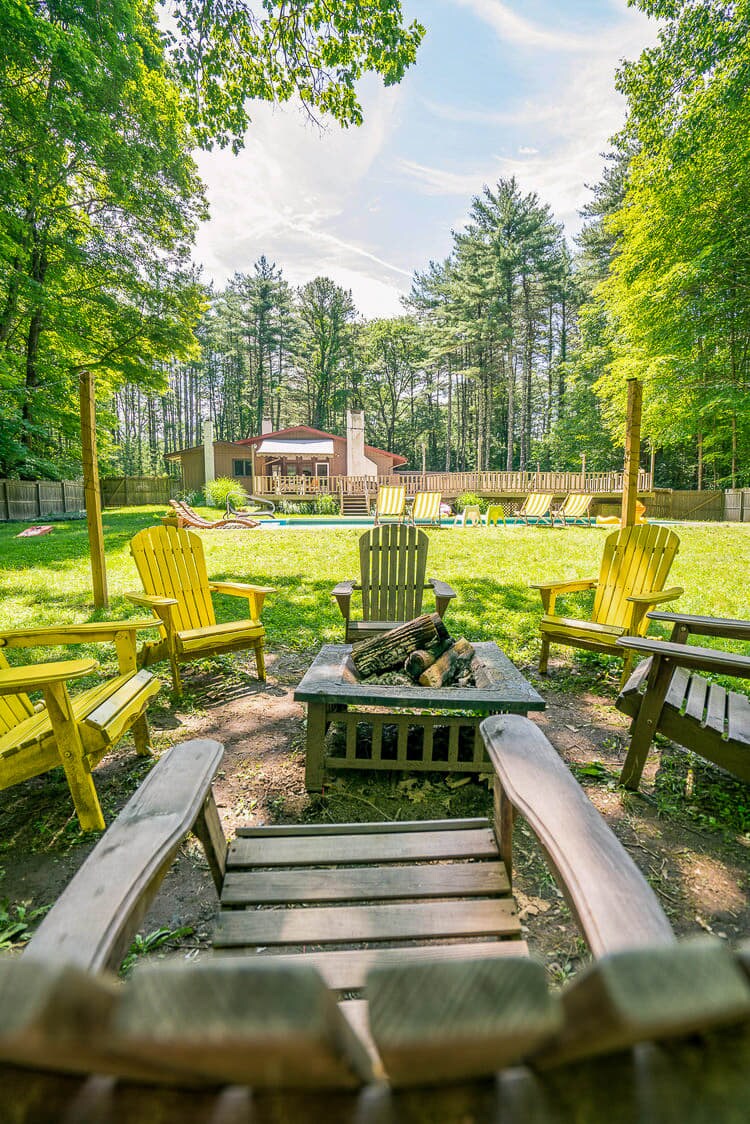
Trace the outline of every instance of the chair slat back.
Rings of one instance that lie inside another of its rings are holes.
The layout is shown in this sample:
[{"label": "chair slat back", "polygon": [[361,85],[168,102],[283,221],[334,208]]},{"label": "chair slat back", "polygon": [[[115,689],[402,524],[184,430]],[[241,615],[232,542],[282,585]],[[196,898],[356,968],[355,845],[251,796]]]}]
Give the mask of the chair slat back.
[{"label": "chair slat back", "polygon": [[381,486],[378,491],[377,504],[377,517],[396,517],[404,514],[406,499],[406,492],[404,486]]},{"label": "chair slat back", "polygon": [[[629,628],[634,606],[627,601],[628,597],[651,591],[663,590],[680,541],[677,535],[667,528],[649,524],[624,528],[607,536],[592,616],[593,622]],[[644,616],[641,632],[648,628],[648,621]]]},{"label": "chair slat back", "polygon": [[163,526],[144,529],[131,540],[130,548],[146,594],[175,598],[178,602],[175,612],[178,630],[184,630],[215,625],[216,620],[210,593],[202,543],[198,535],[181,528]]},{"label": "chair slat back", "polygon": [[527,498],[521,510],[521,514],[526,517],[541,518],[548,514],[553,498],[552,494],[540,493],[532,493]]},{"label": "chair slat back", "polygon": [[[16,694],[0,696],[0,735],[10,732],[22,721],[34,713],[33,705],[25,692]],[[10,665],[2,652],[0,652],[0,670],[8,669]]]},{"label": "chair slat back", "polygon": [[425,491],[419,492],[415,495],[412,511],[412,519],[424,519],[435,520],[439,518],[442,492]]},{"label": "chair slat back", "polygon": [[360,558],[363,620],[389,620],[404,621],[412,619],[421,613],[429,538],[423,531],[402,525],[384,525],[364,534],[360,539]]},{"label": "chair slat back", "polygon": [[563,504],[562,513],[565,518],[580,518],[586,516],[592,501],[593,496],[589,494],[580,494],[570,493]]}]

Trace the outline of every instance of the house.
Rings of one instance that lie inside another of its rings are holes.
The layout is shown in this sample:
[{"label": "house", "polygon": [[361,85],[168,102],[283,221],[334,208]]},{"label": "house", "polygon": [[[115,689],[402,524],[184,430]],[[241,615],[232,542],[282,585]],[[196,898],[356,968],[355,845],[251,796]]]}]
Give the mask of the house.
[{"label": "house", "polygon": [[165,459],[181,466],[183,486],[187,489],[200,489],[208,478],[223,476],[233,477],[248,491],[254,491],[254,478],[293,477],[316,478],[320,483],[336,476],[365,477],[386,477],[408,462],[405,457],[366,444],[364,440],[364,412],[349,410],[347,414],[347,432],[343,437],[303,425],[273,431],[270,420],[264,419],[261,435],[234,442],[212,441],[212,423],[203,424],[206,444],[168,454]]}]

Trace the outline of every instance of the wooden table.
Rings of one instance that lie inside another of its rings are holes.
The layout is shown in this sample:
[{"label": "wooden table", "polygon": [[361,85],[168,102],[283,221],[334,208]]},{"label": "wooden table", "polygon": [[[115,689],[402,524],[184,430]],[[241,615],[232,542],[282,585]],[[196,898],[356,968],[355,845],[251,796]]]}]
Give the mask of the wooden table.
[{"label": "wooden table", "polygon": [[493,769],[486,755],[478,726],[487,714],[506,713],[524,714],[545,709],[545,701],[494,642],[475,642],[477,686],[437,688],[375,685],[359,681],[350,659],[351,645],[324,645],[294,693],[295,700],[307,703],[306,790],[322,791],[324,769],[352,769],[466,773],[489,772]]}]

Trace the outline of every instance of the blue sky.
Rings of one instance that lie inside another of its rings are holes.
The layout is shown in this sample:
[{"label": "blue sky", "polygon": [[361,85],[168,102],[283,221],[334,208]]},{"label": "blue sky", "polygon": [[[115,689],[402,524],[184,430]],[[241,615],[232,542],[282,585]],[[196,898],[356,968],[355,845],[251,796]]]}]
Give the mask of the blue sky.
[{"label": "blue sky", "polygon": [[463,226],[473,195],[513,173],[524,191],[536,191],[573,238],[580,224],[577,212],[589,196],[585,185],[598,181],[608,138],[622,124],[624,105],[614,89],[614,70],[621,58],[633,58],[656,37],[655,24],[617,0],[405,0],[406,19],[417,18],[428,29],[416,63],[399,86],[387,89],[370,77],[361,86],[366,124],[345,131],[334,125],[322,133],[293,105],[278,107],[257,103],[244,149],[237,157],[226,151],[199,155],[199,165],[208,190],[211,218],[199,232],[196,256],[207,278],[221,285],[236,271],[249,271],[261,253],[277,263],[293,286],[325,273],[353,292],[359,312],[368,317],[400,314],[399,296],[409,290],[412,272],[446,256],[451,250],[451,230]]}]

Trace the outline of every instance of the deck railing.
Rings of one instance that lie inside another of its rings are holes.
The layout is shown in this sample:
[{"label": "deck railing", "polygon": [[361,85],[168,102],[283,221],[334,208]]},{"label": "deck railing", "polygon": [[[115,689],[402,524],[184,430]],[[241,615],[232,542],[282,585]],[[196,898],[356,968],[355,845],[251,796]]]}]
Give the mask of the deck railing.
[{"label": "deck railing", "polygon": [[[464,492],[472,492],[481,496],[510,495],[524,495],[534,492],[551,492],[558,496],[572,491],[596,494],[620,494],[623,489],[623,472],[569,472],[497,471],[498,472],[397,473],[386,476],[255,476],[253,486],[255,494],[306,497],[314,497],[321,494],[348,495],[376,494],[379,484],[404,485],[410,496],[421,490],[441,491],[446,497],[455,497]],[[651,491],[651,473],[640,469],[638,480],[638,492]]]}]

